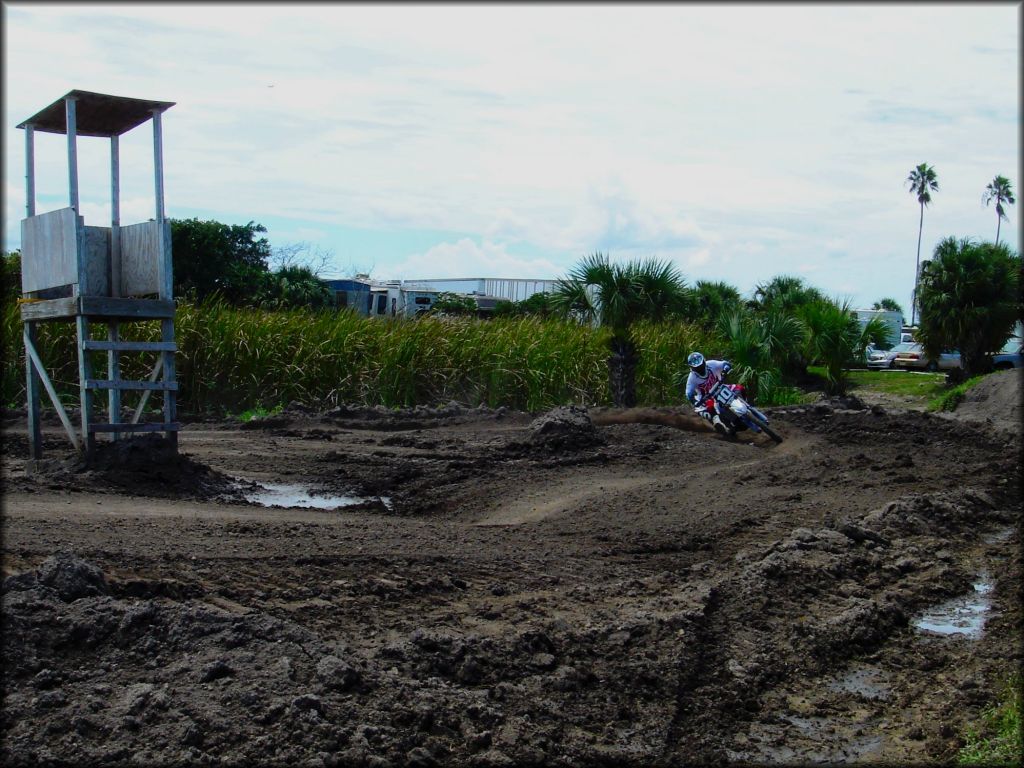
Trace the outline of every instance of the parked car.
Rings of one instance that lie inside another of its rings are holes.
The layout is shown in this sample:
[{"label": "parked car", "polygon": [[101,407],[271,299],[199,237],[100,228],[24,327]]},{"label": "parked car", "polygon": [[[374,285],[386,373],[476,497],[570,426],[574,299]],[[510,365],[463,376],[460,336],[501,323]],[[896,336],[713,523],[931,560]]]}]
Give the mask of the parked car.
[{"label": "parked car", "polygon": [[932,371],[957,369],[962,366],[959,352],[955,350],[943,350],[938,360],[930,359],[924,353],[923,346],[919,343],[908,344],[907,349],[897,352],[893,362],[896,367],[911,370],[921,370]]},{"label": "parked car", "polygon": [[1023,367],[1022,358],[1024,351],[1024,343],[1020,337],[1012,337],[998,353],[993,356],[993,365],[996,370],[1003,370]]},{"label": "parked car", "polygon": [[867,354],[866,365],[869,370],[880,370],[893,368],[895,359],[899,352],[907,351],[914,345],[909,342],[903,342],[894,346],[888,350],[882,350],[874,348],[870,348]]}]

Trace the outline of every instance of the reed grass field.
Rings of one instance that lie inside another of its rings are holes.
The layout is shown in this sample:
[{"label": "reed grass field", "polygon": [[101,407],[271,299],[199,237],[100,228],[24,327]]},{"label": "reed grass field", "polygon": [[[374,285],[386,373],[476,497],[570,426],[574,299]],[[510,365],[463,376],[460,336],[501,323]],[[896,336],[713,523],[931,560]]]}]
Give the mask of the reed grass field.
[{"label": "reed grass field", "polygon": [[[295,401],[326,408],[341,404],[397,406],[434,405],[455,401],[465,405],[503,406],[534,412],[565,404],[610,405],[607,364],[609,331],[563,320],[520,317],[490,319],[427,317],[414,320],[365,318],[346,311],[273,311],[234,307],[217,300],[196,305],[180,303],[175,320],[180,409],[188,413],[236,414],[249,409],[270,408]],[[682,398],[671,381],[690,350],[723,348],[721,340],[697,326],[678,322],[634,324],[631,335],[640,352],[636,389],[640,405],[678,404]],[[38,350],[57,391],[66,403],[78,402],[74,324],[67,322],[40,323]],[[22,326],[16,303],[6,304],[3,317],[4,367],[1,398],[6,407],[24,407],[25,380]],[[146,379],[153,365],[153,354],[121,353],[123,379]],[[123,339],[158,340],[159,324],[142,322],[122,325]],[[92,352],[91,363],[98,376],[106,370],[106,355]],[[90,330],[93,338],[106,338],[106,325],[93,323]]]}]

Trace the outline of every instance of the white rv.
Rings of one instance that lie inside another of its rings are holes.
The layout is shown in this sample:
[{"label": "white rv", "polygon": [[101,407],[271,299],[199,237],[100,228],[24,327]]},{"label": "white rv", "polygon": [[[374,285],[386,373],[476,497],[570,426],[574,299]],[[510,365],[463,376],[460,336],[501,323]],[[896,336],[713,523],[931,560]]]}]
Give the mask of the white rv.
[{"label": "white rv", "polygon": [[888,349],[904,340],[902,336],[903,326],[903,318],[901,313],[896,311],[865,309],[859,309],[854,311],[856,318],[863,328],[871,319],[881,319],[888,331],[887,344],[875,345],[877,349]]}]

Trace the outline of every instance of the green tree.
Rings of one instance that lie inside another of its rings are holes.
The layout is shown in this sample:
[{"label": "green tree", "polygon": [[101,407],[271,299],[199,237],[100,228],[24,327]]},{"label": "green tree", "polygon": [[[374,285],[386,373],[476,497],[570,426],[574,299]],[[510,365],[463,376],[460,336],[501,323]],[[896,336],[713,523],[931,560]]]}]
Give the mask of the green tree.
[{"label": "green tree", "polygon": [[20,249],[3,253],[2,262],[0,262],[0,290],[2,290],[2,298],[3,302],[13,301],[22,296],[21,269],[21,256]]},{"label": "green tree", "polygon": [[773,278],[768,282],[756,286],[751,306],[754,310],[763,312],[778,311],[791,314],[804,305],[822,300],[826,298],[816,288],[806,285],[802,278],[786,275],[781,275]]},{"label": "green tree", "polygon": [[1004,204],[1011,205],[1015,203],[1012,191],[1011,183],[1008,178],[998,175],[986,187],[982,200],[986,206],[994,200],[996,204],[995,208],[997,215],[997,231],[995,243],[998,245],[1001,221],[1007,219]]},{"label": "green tree", "polygon": [[266,228],[251,221],[245,225],[230,225],[215,221],[202,221],[195,219],[171,219],[172,252],[175,294],[189,297],[200,301],[217,292],[232,304],[250,303],[265,292],[269,275],[268,260],[271,254],[269,241],[260,235],[266,232]]},{"label": "green tree", "polygon": [[[753,298],[747,305],[758,317],[766,319],[770,316],[799,318],[800,311],[808,305],[828,300],[818,289],[805,283],[802,278],[789,275],[779,275],[767,282],[759,284],[755,287]],[[794,344],[789,346],[778,361],[783,379],[789,382],[798,382],[807,378],[807,367],[810,362],[805,345]]]},{"label": "green tree", "polygon": [[496,302],[494,316],[518,317],[533,316],[544,318],[557,314],[552,301],[552,294],[545,292],[538,292],[520,301],[510,301],[504,300]]},{"label": "green tree", "polygon": [[911,325],[915,325],[918,302],[917,295],[920,270],[920,251],[923,228],[923,215],[925,206],[931,203],[931,192],[938,191],[937,175],[934,168],[922,162],[911,171],[906,180],[910,193],[915,195],[920,205],[919,235],[917,249],[917,259],[915,267],[915,280],[912,301],[912,320]]},{"label": "green tree", "polygon": [[519,314],[526,315],[532,315],[540,317],[550,317],[555,311],[552,305],[552,294],[545,292],[538,292],[516,303],[516,307]]},{"label": "green tree", "polygon": [[901,305],[894,298],[883,298],[873,303],[872,308],[874,310],[899,312],[901,316],[905,313]]},{"label": "green tree", "polygon": [[742,304],[741,294],[735,287],[724,282],[718,281],[697,281],[691,292],[691,298],[693,305],[693,317],[706,328],[714,327],[723,318],[736,312]]},{"label": "green tree", "polygon": [[611,330],[609,367],[610,385],[613,401],[617,407],[633,407],[636,403],[636,370],[639,352],[630,337],[630,325],[642,319],[658,322],[679,311],[686,300],[685,282],[676,268],[667,262],[650,259],[613,264],[607,255],[597,252],[581,260],[564,279],[558,281],[552,300],[558,311],[581,321],[596,323]]},{"label": "green tree", "polygon": [[923,263],[920,290],[921,314],[920,327],[916,335],[930,357],[937,358],[943,349],[956,348],[960,351],[964,377],[968,377],[991,370],[991,360],[987,353],[998,350],[1011,333],[1015,323],[1021,317],[1021,303],[1019,283],[1021,271],[1020,257],[1004,245],[947,237],[936,246],[932,260]]},{"label": "green tree", "polygon": [[729,378],[748,387],[751,397],[761,397],[781,383],[781,375],[789,361],[791,350],[800,348],[804,342],[805,333],[802,324],[794,317],[778,311],[755,313],[745,307],[737,307],[733,312],[722,316],[718,325],[719,331],[729,342],[728,358],[734,367]]},{"label": "green tree", "polygon": [[275,271],[266,278],[259,302],[262,307],[274,309],[286,309],[304,307],[315,309],[323,309],[332,307],[334,303],[334,295],[327,285],[319,279],[311,268],[300,266],[286,266]]},{"label": "green tree", "polygon": [[806,351],[809,359],[826,367],[826,390],[829,394],[840,395],[845,394],[848,383],[845,367],[855,360],[862,360],[867,346],[873,339],[884,337],[887,331],[883,322],[876,318],[861,326],[847,301],[840,302],[826,299],[807,304],[800,309],[799,317],[805,329]]},{"label": "green tree", "polygon": [[475,315],[477,311],[477,303],[473,298],[450,292],[440,292],[437,297],[432,303],[431,308],[431,314],[437,314],[451,316],[460,316]]}]

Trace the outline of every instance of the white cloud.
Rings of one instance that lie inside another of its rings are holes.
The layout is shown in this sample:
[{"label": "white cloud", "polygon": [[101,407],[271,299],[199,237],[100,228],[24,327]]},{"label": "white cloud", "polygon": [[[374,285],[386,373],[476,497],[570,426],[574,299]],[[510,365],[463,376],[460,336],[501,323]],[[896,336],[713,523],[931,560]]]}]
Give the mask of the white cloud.
[{"label": "white cloud", "polygon": [[[1020,7],[1011,5],[883,6],[530,5],[524,6],[205,5],[195,14],[173,4],[61,5],[17,3],[5,4],[5,170],[7,187],[24,175],[23,135],[12,127],[72,88],[176,101],[164,120],[167,208],[211,211],[225,219],[293,218],[299,226],[326,233],[353,227],[391,233],[414,229],[469,233],[471,242],[563,255],[568,263],[595,249],[674,259],[685,269],[718,279],[804,265],[821,265],[814,278],[836,282],[860,260],[879,264],[871,278],[907,286],[914,272],[891,254],[916,247],[915,207],[901,182],[912,166],[926,160],[939,170],[942,189],[925,218],[925,252],[945,233],[993,237],[995,213],[980,206],[981,189],[998,172],[1019,184],[1020,83],[1018,70]],[[133,200],[152,194],[152,135],[144,129],[123,136],[123,197]],[[98,213],[109,200],[107,149],[97,140],[81,141],[82,203]],[[63,136],[39,138],[39,193],[67,195]],[[924,27],[942,56],[923,56],[910,44]],[[1017,210],[1001,234],[1018,247]],[[829,249],[849,254],[835,266],[818,261]],[[320,246],[344,253],[343,243],[323,242]]]},{"label": "white cloud", "polygon": [[389,274],[400,279],[418,279],[460,277],[484,277],[549,279],[562,276],[566,270],[544,258],[526,258],[509,253],[505,244],[488,241],[478,243],[469,238],[463,238],[455,242],[440,243],[421,253],[413,255],[398,263]]},{"label": "white cloud", "polygon": [[711,262],[711,254],[710,250],[706,248],[702,248],[689,255],[686,259],[686,264],[690,269],[694,269],[706,266]]}]

